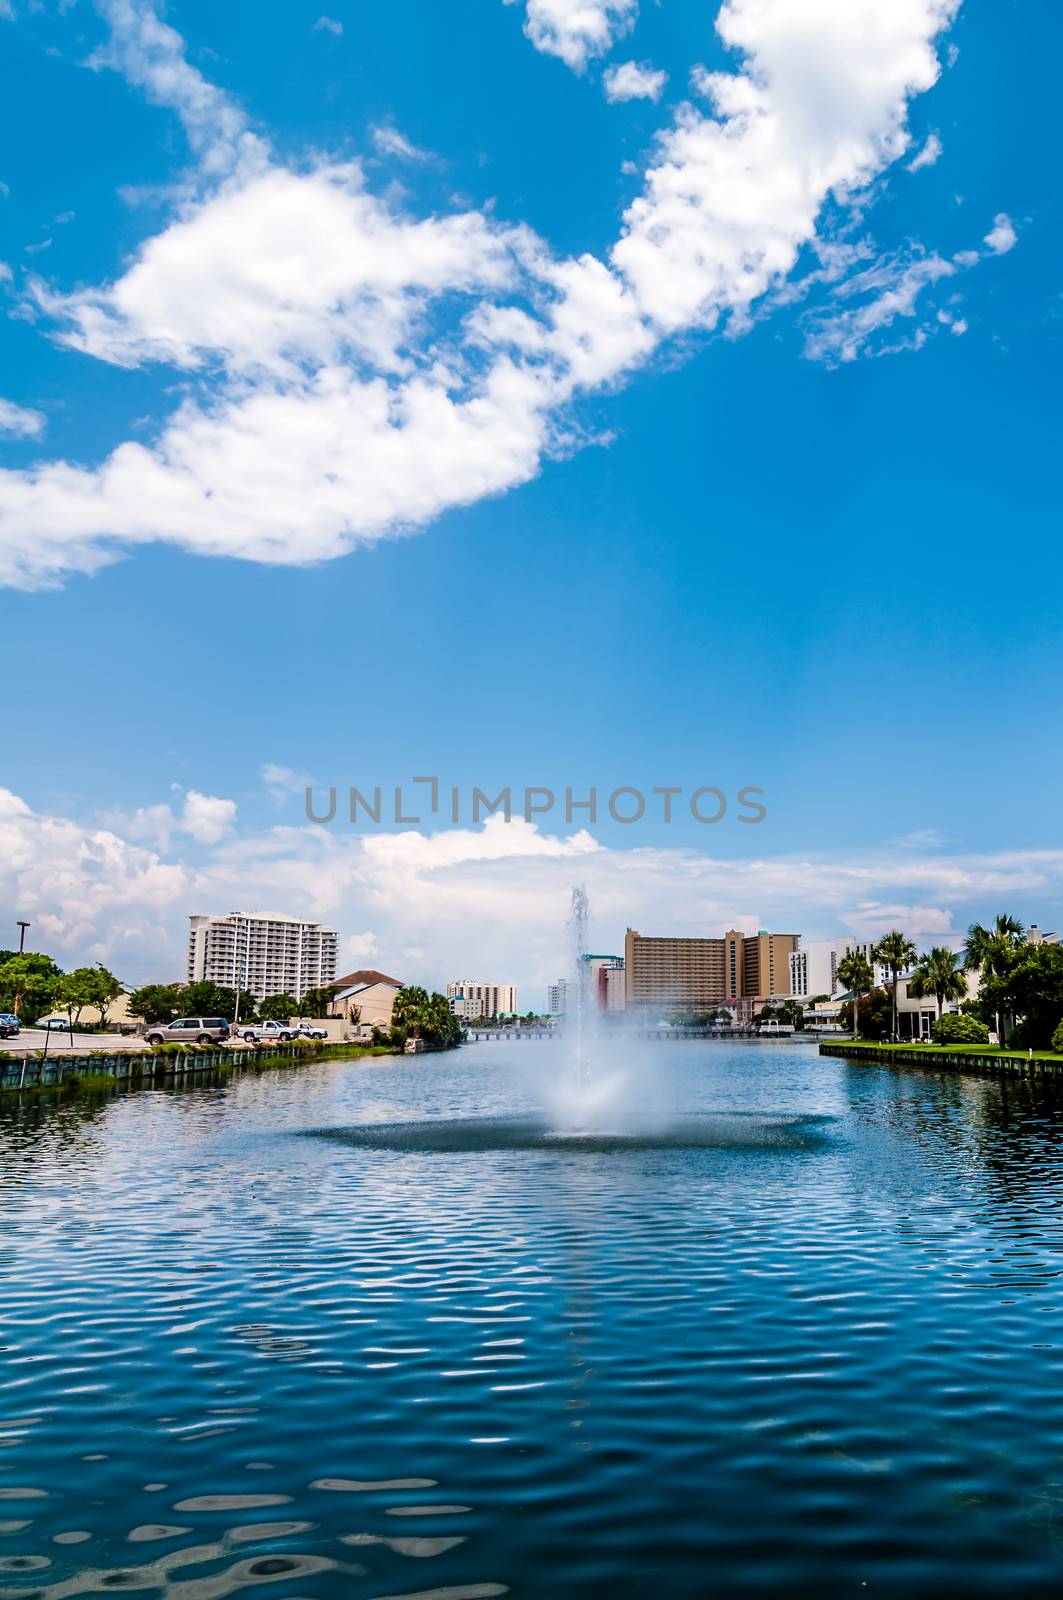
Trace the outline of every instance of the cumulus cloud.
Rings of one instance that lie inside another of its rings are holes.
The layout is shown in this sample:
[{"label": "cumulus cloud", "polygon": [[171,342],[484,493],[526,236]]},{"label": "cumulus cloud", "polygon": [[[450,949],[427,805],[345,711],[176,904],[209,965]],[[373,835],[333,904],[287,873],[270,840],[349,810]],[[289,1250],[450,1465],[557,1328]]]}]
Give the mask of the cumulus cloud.
[{"label": "cumulus cloud", "polygon": [[12,792],[0,789],[0,896],[33,921],[35,937],[65,965],[103,959],[128,982],[173,977],[182,970],[188,914],[246,905],[248,882],[255,884],[255,904],[321,920],[339,929],[346,956],[368,958],[401,977],[438,986],[465,970],[520,983],[530,1004],[541,1000],[541,985],[565,971],[568,959],[564,920],[572,882],[585,882],[590,893],[596,948],[619,950],[628,924],[646,933],[704,934],[763,926],[796,928],[810,937],[846,934],[874,937],[896,924],[921,943],[955,939],[969,920],[984,919],[1002,905],[1056,904],[1063,893],[1063,851],[1056,849],[957,855],[914,841],[862,852],[859,858],[766,856],[751,860],[721,859],[694,849],[606,848],[584,831],[562,838],[543,834],[532,824],[493,817],[479,828],[360,835],[318,827],[274,827],[208,841],[188,860],[176,831],[164,840],[134,836],[132,819],[96,827],[37,811]]},{"label": "cumulus cloud", "polygon": [[311,31],[325,31],[335,37],[343,37],[343,23],[326,15],[322,15],[316,20]]},{"label": "cumulus cloud", "polygon": [[[525,33],[537,50],[558,57],[576,72],[582,72],[589,61],[606,54],[614,42],[634,26],[638,11],[637,0],[526,0]],[[515,0],[504,0],[509,5]]]},{"label": "cumulus cloud", "polygon": [[24,407],[0,397],[0,434],[8,434],[24,438],[38,438],[44,430],[46,419],[43,413]]},{"label": "cumulus cloud", "polygon": [[650,63],[629,61],[609,68],[603,74],[603,87],[606,98],[611,102],[622,102],[643,98],[657,101],[667,81],[667,74],[662,70],[654,69]]},{"label": "cumulus cloud", "polygon": [[[936,81],[935,41],[958,0],[804,0],[799,8],[768,0],[725,0],[716,27],[741,64],[735,71],[703,74],[707,112],[685,103],[657,140],[643,184],[608,255],[560,259],[529,229],[475,209],[421,217],[371,191],[359,164],[317,157],[298,167],[280,161],[237,106],[187,62],[183,40],[142,0],[98,0],[112,33],[93,63],[114,67],[181,118],[200,166],[176,199],[176,215],[111,283],[65,292],[34,278],[28,292],[57,339],[101,360],[128,367],[162,362],[190,379],[185,399],[148,442],[124,441],[96,468],[62,461],[0,474],[0,581],[36,588],[102,565],[133,544],[164,538],[197,553],[296,564],[326,559],[529,480],[547,455],[573,447],[572,401],[582,392],[615,386],[675,334],[748,326],[753,306],[790,276],[830,197],[858,190],[907,149],[907,100]],[[533,0],[527,27],[579,66],[634,20],[634,6]]]},{"label": "cumulus cloud", "polygon": [[911,174],[933,165],[940,159],[943,152],[943,144],[937,133],[931,133],[914,157],[907,165],[907,169]]},{"label": "cumulus cloud", "polygon": [[1001,211],[994,219],[994,226],[986,236],[984,241],[990,251],[996,254],[1005,254],[1013,248],[1017,241],[1017,233],[1009,217]]},{"label": "cumulus cloud", "polygon": [[184,835],[204,845],[216,845],[230,833],[237,816],[237,804],[230,799],[206,795],[193,789],[184,793],[183,804],[177,809],[166,802],[140,808],[130,814],[117,810],[106,813],[101,819],[108,828],[136,843],[150,843],[168,851],[175,836]]}]

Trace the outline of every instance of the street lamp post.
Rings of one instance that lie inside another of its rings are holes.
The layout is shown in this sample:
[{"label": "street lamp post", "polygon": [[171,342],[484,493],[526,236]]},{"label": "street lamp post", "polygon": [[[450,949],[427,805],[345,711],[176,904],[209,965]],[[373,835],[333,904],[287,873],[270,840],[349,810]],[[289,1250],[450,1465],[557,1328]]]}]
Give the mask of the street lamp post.
[{"label": "street lamp post", "polygon": [[[17,920],[16,924],[20,930],[19,945],[19,955],[24,954],[25,936],[27,928],[31,925],[29,921],[23,920]],[[13,1012],[17,1018],[20,1012],[21,992],[16,987],[13,1003]]]}]

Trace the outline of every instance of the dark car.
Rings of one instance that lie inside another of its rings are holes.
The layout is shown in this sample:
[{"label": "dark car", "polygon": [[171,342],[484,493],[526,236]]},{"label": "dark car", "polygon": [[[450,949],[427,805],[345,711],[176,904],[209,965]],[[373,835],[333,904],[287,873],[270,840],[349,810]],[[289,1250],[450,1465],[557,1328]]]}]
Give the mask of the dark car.
[{"label": "dark car", "polygon": [[0,1038],[12,1038],[19,1034],[21,1025],[18,1017],[11,1013],[0,1013]]}]

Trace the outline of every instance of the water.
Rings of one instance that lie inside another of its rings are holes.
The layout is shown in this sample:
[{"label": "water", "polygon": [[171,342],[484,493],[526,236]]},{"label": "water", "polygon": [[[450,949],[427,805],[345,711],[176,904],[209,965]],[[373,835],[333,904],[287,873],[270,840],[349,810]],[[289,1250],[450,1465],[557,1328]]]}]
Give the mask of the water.
[{"label": "water", "polygon": [[681,1118],[657,1130],[550,1132],[538,1117],[534,1078],[555,1071],[559,1045],[480,1045],[446,1057],[287,1069],[188,1093],[146,1092],[103,1103],[0,1111],[0,1594],[58,1599],[113,1589],[208,1600],[234,1593],[285,1597],[690,1596],[1058,1596],[1063,1590],[1063,1105],[1046,1090],[823,1060],[805,1046],[691,1043],[647,1045]]}]

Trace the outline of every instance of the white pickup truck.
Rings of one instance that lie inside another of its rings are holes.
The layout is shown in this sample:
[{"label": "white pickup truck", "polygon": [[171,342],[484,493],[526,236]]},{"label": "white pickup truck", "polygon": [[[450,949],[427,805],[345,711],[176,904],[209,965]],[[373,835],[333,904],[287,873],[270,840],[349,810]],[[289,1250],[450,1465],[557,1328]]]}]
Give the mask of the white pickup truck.
[{"label": "white pickup truck", "polygon": [[291,1042],[299,1037],[299,1028],[275,1021],[267,1021],[253,1024],[239,1025],[235,1030],[242,1039],[249,1043],[270,1042]]}]

